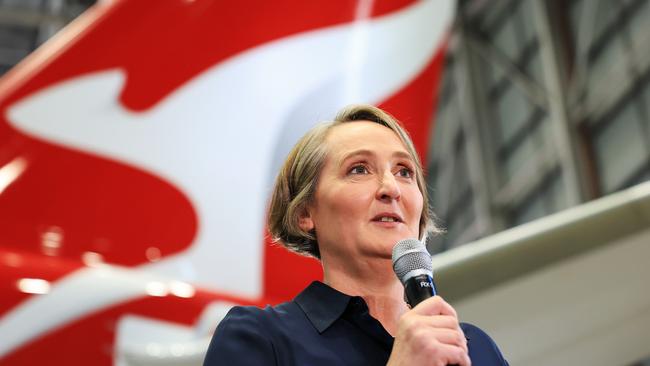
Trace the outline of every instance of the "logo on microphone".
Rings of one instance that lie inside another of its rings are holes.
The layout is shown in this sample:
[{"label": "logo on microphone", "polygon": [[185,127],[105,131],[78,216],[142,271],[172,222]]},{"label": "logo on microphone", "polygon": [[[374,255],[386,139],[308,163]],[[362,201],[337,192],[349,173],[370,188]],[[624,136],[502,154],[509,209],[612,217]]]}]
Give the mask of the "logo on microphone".
[{"label": "logo on microphone", "polygon": [[433,287],[431,283],[426,281],[422,281],[419,283],[420,287],[424,287],[431,288]]}]

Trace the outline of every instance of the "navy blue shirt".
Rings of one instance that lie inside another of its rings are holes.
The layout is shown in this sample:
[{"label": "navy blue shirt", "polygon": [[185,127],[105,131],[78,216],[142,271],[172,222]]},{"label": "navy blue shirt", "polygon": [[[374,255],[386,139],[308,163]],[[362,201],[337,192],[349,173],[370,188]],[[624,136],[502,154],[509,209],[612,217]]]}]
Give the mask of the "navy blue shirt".
[{"label": "navy blue shirt", "polygon": [[[327,365],[386,365],[392,349],[394,339],[383,327],[380,322],[371,316],[364,299],[346,295],[320,282],[313,282],[292,301],[262,309],[255,307],[234,307],[217,327],[204,361],[204,366],[227,365],[308,365],[312,366]],[[507,365],[498,348],[489,336],[473,325],[460,323],[468,341],[469,354],[474,366]]]}]

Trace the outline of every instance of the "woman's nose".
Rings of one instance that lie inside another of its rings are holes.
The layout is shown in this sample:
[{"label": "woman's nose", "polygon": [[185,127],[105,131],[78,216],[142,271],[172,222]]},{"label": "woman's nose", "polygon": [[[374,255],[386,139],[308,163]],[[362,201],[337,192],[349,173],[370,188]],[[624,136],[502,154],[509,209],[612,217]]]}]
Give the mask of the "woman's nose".
[{"label": "woman's nose", "polygon": [[398,183],[394,175],[389,171],[388,171],[382,175],[380,180],[379,185],[377,192],[377,199],[384,200],[390,200],[395,199],[395,200],[399,199],[401,194]]}]

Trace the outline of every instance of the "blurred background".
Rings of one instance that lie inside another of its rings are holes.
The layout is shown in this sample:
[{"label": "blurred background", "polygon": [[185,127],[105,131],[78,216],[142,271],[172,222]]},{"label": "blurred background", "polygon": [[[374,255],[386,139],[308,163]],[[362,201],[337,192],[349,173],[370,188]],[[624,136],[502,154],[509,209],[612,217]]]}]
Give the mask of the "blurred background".
[{"label": "blurred background", "polygon": [[[375,67],[364,41],[389,54],[411,51],[383,41],[384,33],[353,27],[350,38],[357,58],[333,53],[353,65],[340,74],[324,76],[319,84],[298,96],[276,126],[267,128],[276,140],[267,152],[272,158],[260,176],[268,183],[291,144],[316,120],[324,119],[347,102],[364,101],[381,105],[406,123],[426,166],[429,192],[438,221],[447,233],[427,240],[441,293],[452,302],[463,319],[480,325],[495,339],[512,365],[650,365],[650,224],[650,167],[650,0],[458,0],[435,4],[450,9],[424,20],[404,40],[431,39],[421,65],[410,66],[402,61],[387,61],[383,73],[413,68],[379,95],[369,94],[376,76],[363,74],[350,88],[351,73]],[[91,276],[111,279],[106,286],[142,288],[142,296],[156,298],[101,313],[97,308],[89,309],[71,325],[56,324],[22,335],[23,340],[0,349],[0,365],[28,364],[38,361],[36,352],[69,365],[72,352],[84,352],[84,360],[123,365],[199,364],[211,331],[231,304],[262,304],[288,300],[302,285],[319,276],[317,265],[265,248],[250,260],[258,269],[252,289],[228,288],[229,276],[213,284],[204,278],[222,273],[200,272],[207,264],[194,259],[168,265],[158,265],[191,247],[204,212],[191,203],[203,196],[169,196],[167,206],[136,177],[111,178],[109,167],[72,159],[68,169],[86,171],[84,182],[102,187],[110,186],[134,200],[144,199],[141,210],[131,214],[102,201],[99,206],[121,212],[112,217],[82,214],[82,202],[71,218],[56,220],[56,214],[35,218],[34,212],[57,204],[53,198],[37,199],[53,185],[20,183],[18,177],[45,155],[65,153],[24,147],[43,136],[77,148],[84,145],[55,132],[77,128],[73,125],[49,131],[28,123],[40,111],[55,121],[60,109],[44,110],[39,103],[10,106],[50,84],[107,68],[88,65],[85,60],[108,59],[119,39],[148,40],[134,31],[174,12],[156,2],[118,1],[58,0],[0,0],[0,75],[0,101],[8,129],[0,135],[0,220],[7,222],[1,244],[4,269],[2,291],[9,294],[23,280],[22,294],[53,297],[52,287],[75,287],[76,282],[55,283],[85,268],[102,269]],[[302,31],[386,19],[402,11],[425,11],[430,1],[359,1],[330,5],[332,19],[269,37],[269,44]],[[77,298],[72,290],[60,294],[59,302],[38,304],[33,297],[7,295],[0,316],[0,345],[34,312],[75,301],[95,301],[93,296]],[[147,203],[157,205],[161,218],[151,224],[166,227],[175,242],[169,247],[154,236],[131,236],[132,230],[110,236],[98,222],[148,215]],[[204,38],[184,40],[191,47],[233,48],[239,33],[273,33],[272,22],[256,30],[253,21],[222,38],[198,28]],[[148,116],[147,110],[174,98],[164,92],[159,99],[130,95],[127,88],[118,99],[137,116]],[[173,1],[195,5],[185,21],[200,21],[202,12],[220,12],[215,1]],[[144,81],[153,85],[184,66],[161,62]],[[157,175],[176,184],[179,191],[199,192],[201,188],[186,188],[171,169]],[[94,36],[116,14],[136,14],[119,25]],[[70,343],[100,327],[103,336],[71,348]],[[87,151],[114,158],[129,155],[109,146]],[[65,196],[61,201],[95,201],[96,191]],[[183,46],[155,57],[184,60],[203,56],[182,56]],[[191,307],[184,319],[151,311],[151,307],[169,307],[169,314]],[[147,35],[174,43],[173,26]],[[61,275],[22,275],[21,264],[29,259],[31,272],[57,272]],[[85,95],[72,93],[71,107],[88,104]],[[90,223],[82,230],[66,224],[82,217]],[[270,71],[265,69],[247,86],[257,87]],[[84,57],[73,57],[75,44],[84,44]],[[264,202],[268,184],[251,198]],[[270,7],[248,4],[263,16]],[[285,272],[288,267],[304,276],[297,280]],[[151,173],[164,169],[143,160]],[[214,90],[241,87],[221,82]],[[130,178],[143,190],[128,191]],[[174,295],[180,302],[171,304],[160,300]],[[59,180],[45,169],[40,178]],[[52,259],[66,258],[62,271]],[[185,275],[194,262],[198,275]],[[77,239],[79,250],[65,251]],[[179,210],[196,212],[183,219]],[[126,66],[125,78],[137,73]],[[186,232],[175,231],[176,225],[189,227]],[[189,71],[183,82],[197,79]],[[118,240],[121,234],[139,243]],[[125,278],[142,275],[141,282]],[[238,218],[226,217],[230,226]],[[419,24],[415,14],[408,22]],[[212,58],[201,70],[215,63]]]},{"label": "blurred background", "polygon": [[650,8],[645,1],[460,1],[445,65],[444,78],[428,162],[435,208],[449,232],[432,243],[432,250],[441,251],[618,191],[650,179],[649,111],[650,99],[648,36],[650,29]]}]

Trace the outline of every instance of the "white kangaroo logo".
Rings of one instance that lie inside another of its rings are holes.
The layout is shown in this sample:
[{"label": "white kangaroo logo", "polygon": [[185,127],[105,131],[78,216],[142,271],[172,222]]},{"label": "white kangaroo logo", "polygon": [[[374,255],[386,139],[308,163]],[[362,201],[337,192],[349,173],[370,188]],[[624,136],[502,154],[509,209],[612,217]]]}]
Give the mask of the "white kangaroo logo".
[{"label": "white kangaroo logo", "polygon": [[[125,72],[116,69],[80,76],[46,88],[26,97],[10,107],[7,118],[14,128],[42,140],[122,162],[163,178],[184,192],[195,208],[198,219],[198,231],[190,249],[140,268],[228,293],[254,298],[261,296],[263,225],[268,194],[277,165],[296,138],[317,120],[326,118],[345,104],[358,102],[377,103],[389,96],[416,76],[431,59],[446,30],[453,3],[448,1],[420,1],[397,12],[370,20],[302,33],[259,46],[212,67],[180,87],[148,111],[135,113],[123,108],[117,99],[125,81]],[[111,286],[109,294],[90,304],[70,298],[81,293],[65,283],[95,269],[86,269],[58,281],[47,296],[32,298],[0,320],[0,334],[12,334],[12,342],[0,344],[0,356],[45,330],[136,295]],[[95,296],[104,289],[95,282],[86,289],[83,296]],[[52,316],[53,308],[61,316]],[[57,300],[58,308],[50,307]]]}]

